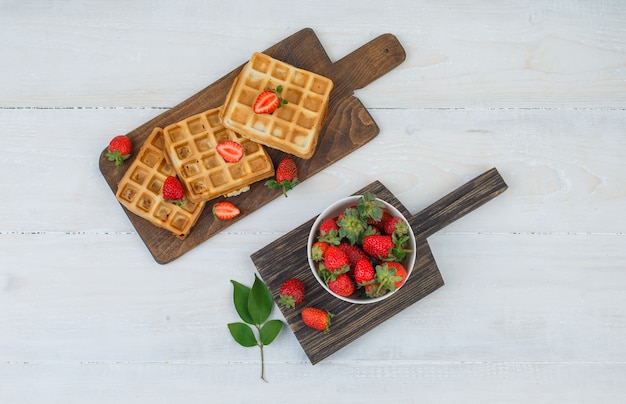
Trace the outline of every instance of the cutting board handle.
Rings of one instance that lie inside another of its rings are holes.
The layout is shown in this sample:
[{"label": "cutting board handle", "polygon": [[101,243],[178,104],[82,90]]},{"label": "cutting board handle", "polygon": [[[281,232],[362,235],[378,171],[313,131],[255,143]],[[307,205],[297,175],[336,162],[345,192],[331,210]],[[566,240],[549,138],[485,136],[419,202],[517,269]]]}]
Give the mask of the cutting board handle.
[{"label": "cutting board handle", "polygon": [[379,36],[344,57],[333,64],[332,71],[329,75],[331,79],[346,91],[351,92],[364,87],[392,70],[405,60],[406,54],[404,49],[398,40],[393,34],[388,33]]},{"label": "cutting board handle", "polygon": [[505,191],[508,187],[499,173],[496,168],[492,168],[453,191],[410,218],[409,222],[415,234],[426,237],[431,235],[458,219],[489,201]]}]

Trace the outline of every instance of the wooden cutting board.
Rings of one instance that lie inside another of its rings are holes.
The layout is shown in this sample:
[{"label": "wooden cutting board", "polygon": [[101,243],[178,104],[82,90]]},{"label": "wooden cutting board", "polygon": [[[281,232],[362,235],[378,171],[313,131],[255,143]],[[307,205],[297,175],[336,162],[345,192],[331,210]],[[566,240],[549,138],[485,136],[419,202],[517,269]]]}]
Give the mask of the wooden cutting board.
[{"label": "wooden cutting board", "polygon": [[315,221],[315,217],[250,256],[277,303],[281,284],[290,277],[300,278],[305,284],[305,302],[301,305],[323,308],[334,314],[329,334],[310,329],[301,322],[300,308],[286,309],[279,305],[281,311],[312,364],[317,363],[355,340],[383,322],[444,285],[443,279],[427,242],[427,237],[507,190],[507,186],[497,170],[493,168],[465,184],[415,215],[411,215],[395,196],[378,180],[353,194],[360,195],[367,191],[374,193],[400,210],[408,220],[415,235],[417,246],[417,259],[407,283],[395,294],[380,302],[371,304],[352,304],[334,297],[324,290],[314,277],[308,264],[306,247],[310,229]]},{"label": "wooden cutting board", "polygon": [[[405,58],[405,50],[392,34],[381,35],[335,63],[331,62],[313,30],[303,29],[264,51],[268,55],[293,65],[331,78],[335,84],[330,96],[326,121],[319,136],[317,151],[310,160],[295,159],[299,169],[299,182],[303,181],[367,143],[378,134],[379,129],[367,110],[353,94],[355,90],[360,89],[398,66]],[[269,202],[282,195],[279,190],[269,190],[262,181],[252,185],[249,191],[237,197],[228,198],[243,211],[237,218],[227,222],[215,220],[210,211],[211,206],[223,198],[210,201],[186,240],[179,240],[167,231],[156,227],[128,211],[121,205],[133,225],[156,261],[161,264],[171,262],[216,234]],[[127,134],[133,142],[133,156],[118,170],[106,158],[106,147],[101,153],[99,163],[100,170],[114,195],[119,181],[144,141],[155,127],[164,127],[193,115],[222,105],[231,84],[242,68],[243,64],[231,72],[183,102],[140,126]],[[267,148],[275,166],[285,154],[274,149]]]}]

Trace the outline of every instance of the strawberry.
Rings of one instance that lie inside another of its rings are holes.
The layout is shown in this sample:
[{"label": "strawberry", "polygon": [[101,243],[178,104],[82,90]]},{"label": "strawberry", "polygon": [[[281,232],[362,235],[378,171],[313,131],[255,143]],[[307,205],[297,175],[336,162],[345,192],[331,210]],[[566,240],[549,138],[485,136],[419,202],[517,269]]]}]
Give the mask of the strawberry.
[{"label": "strawberry", "polygon": [[305,325],[319,331],[329,332],[331,323],[331,319],[334,315],[326,310],[314,307],[305,307],[301,312],[302,319]]},{"label": "strawberry", "polygon": [[319,230],[318,240],[323,241],[329,244],[333,245],[337,245],[340,243],[339,230],[337,223],[335,218],[327,218],[320,223]]},{"label": "strawberry", "polygon": [[334,218],[329,218],[324,220],[323,220],[319,228],[320,235],[322,235],[328,233],[332,230],[337,230],[338,232],[339,228]]},{"label": "strawberry", "polygon": [[363,234],[367,228],[367,222],[363,220],[357,208],[348,208],[338,217],[337,224],[339,227],[339,236],[342,238],[347,238],[351,244],[355,244],[361,241]]},{"label": "strawberry", "polygon": [[112,138],[108,146],[108,150],[106,156],[109,161],[114,161],[116,166],[120,166],[124,161],[130,157],[132,145],[131,139],[124,135],[119,135]]},{"label": "strawberry", "polygon": [[366,253],[371,256],[378,259],[382,259],[388,257],[392,249],[395,245],[392,240],[392,237],[388,235],[369,235],[364,238],[363,244],[363,248]]},{"label": "strawberry", "polygon": [[311,258],[315,261],[317,262],[322,260],[325,252],[329,245],[328,243],[321,241],[317,241],[312,245],[311,252]]},{"label": "strawberry", "polygon": [[352,295],[355,291],[355,284],[352,278],[346,273],[342,273],[333,280],[329,280],[327,283],[328,288],[332,291],[338,295],[346,297]]},{"label": "strawberry", "polygon": [[276,171],[275,179],[269,180],[264,184],[270,189],[281,188],[285,197],[287,197],[287,192],[297,185],[298,181],[297,174],[298,176],[298,169],[296,164],[290,157],[285,157],[278,164]]},{"label": "strawberry", "polygon": [[244,149],[242,145],[232,140],[225,140],[217,144],[216,149],[218,153],[226,162],[230,163],[234,163],[240,161],[244,154]]},{"label": "strawberry", "polygon": [[163,184],[162,189],[163,198],[168,202],[174,203],[180,206],[185,196],[184,189],[181,184],[177,177],[173,176],[167,176]]},{"label": "strawberry", "polygon": [[279,290],[279,298],[278,303],[282,305],[287,308],[293,308],[304,300],[304,291],[305,293],[304,283],[300,280],[296,278],[290,278],[283,282]]},{"label": "strawberry", "polygon": [[377,227],[380,228],[384,227],[385,222],[392,218],[392,216],[387,212],[383,211],[382,214],[381,218],[378,220],[373,220],[375,219],[368,218],[368,223]]},{"label": "strawberry", "polygon": [[408,240],[408,236],[404,236],[399,238],[394,234],[392,235],[369,235],[364,238],[363,245],[363,249],[368,255],[381,260],[402,260],[406,254],[406,253],[411,251],[405,248],[405,245]]},{"label": "strawberry", "polygon": [[381,288],[381,285],[378,283],[371,283],[365,286],[365,295],[370,298],[376,298],[384,295],[387,293],[387,289]]},{"label": "strawberry", "polygon": [[376,278],[379,283],[381,288],[385,288],[392,291],[398,288],[403,284],[406,279],[407,275],[407,271],[401,263],[397,262],[386,262],[376,267]]},{"label": "strawberry", "polygon": [[398,217],[394,217],[383,223],[383,232],[389,235],[395,234],[400,236],[408,234],[409,229],[407,223],[402,219]]},{"label": "strawberry", "polygon": [[369,192],[365,192],[359,200],[357,208],[361,216],[367,219],[375,221],[380,221],[382,217],[383,213],[384,204],[380,200],[376,199],[376,195]]},{"label": "strawberry", "polygon": [[354,267],[353,274],[355,281],[358,286],[364,286],[373,283],[375,278],[375,270],[372,264],[368,258],[362,258],[357,261]]},{"label": "strawberry", "polygon": [[212,211],[214,217],[220,220],[229,220],[235,217],[240,214],[240,209],[236,207],[233,203],[226,201],[222,201],[217,203],[213,206]]},{"label": "strawberry", "polygon": [[269,89],[262,91],[254,102],[253,109],[256,114],[270,114],[283,105],[289,103],[281,97],[282,86],[278,86],[275,90]]},{"label": "strawberry", "polygon": [[350,244],[351,243],[342,242],[337,247],[341,249],[345,253],[348,258],[350,268],[353,270],[356,264],[359,260],[363,258],[367,258],[367,256],[363,250],[359,246]]},{"label": "strawberry", "polygon": [[349,261],[347,255],[340,249],[336,246],[330,245],[326,250],[324,254],[324,266],[327,270],[336,275],[342,273],[349,272]]}]

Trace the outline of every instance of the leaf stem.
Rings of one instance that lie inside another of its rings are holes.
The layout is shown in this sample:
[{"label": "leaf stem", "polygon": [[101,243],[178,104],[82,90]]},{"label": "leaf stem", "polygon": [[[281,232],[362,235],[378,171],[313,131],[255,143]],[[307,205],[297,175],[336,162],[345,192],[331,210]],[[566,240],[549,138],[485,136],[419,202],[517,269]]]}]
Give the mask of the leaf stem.
[{"label": "leaf stem", "polygon": [[[259,343],[258,345],[260,349],[261,357],[261,378],[264,382],[268,383],[264,375],[264,345],[259,336]],[[260,337],[261,328],[261,324],[257,324],[255,325],[258,331]]]}]

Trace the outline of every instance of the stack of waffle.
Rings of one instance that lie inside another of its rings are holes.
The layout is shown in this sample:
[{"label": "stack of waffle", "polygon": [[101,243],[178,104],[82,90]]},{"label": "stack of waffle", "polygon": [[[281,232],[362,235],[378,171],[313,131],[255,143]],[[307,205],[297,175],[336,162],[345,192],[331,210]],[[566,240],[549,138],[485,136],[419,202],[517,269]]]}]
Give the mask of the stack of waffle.
[{"label": "stack of waffle", "polygon": [[[330,79],[290,65],[261,53],[255,53],[233,83],[223,106],[192,116],[162,128],[156,128],[147,139],[119,183],[116,197],[128,210],[183,239],[188,235],[207,202],[220,196],[231,197],[248,190],[251,184],[274,175],[274,165],[265,147],[274,148],[299,158],[308,159],[312,157],[317,146],[318,136],[324,121],[333,84]],[[288,102],[270,114],[255,114],[253,107],[257,97],[267,89],[275,89],[282,86],[282,96]],[[185,190],[185,199],[181,205],[165,201],[161,189],[165,178],[171,175],[177,176]],[[238,142],[243,148],[245,154],[237,163],[228,163],[217,153],[216,145],[225,140]]]}]

